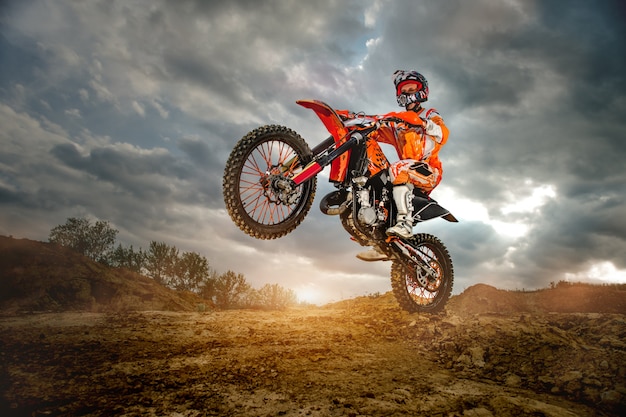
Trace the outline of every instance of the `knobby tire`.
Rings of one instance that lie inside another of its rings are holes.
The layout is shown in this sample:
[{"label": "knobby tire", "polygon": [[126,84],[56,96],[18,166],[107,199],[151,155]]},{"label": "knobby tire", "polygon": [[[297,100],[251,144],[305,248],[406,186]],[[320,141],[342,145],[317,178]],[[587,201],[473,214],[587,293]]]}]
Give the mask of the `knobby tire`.
[{"label": "knobby tire", "polygon": [[290,204],[283,203],[264,185],[263,178],[269,171],[297,155],[297,163],[287,171],[279,175],[288,178],[292,176],[294,169],[300,169],[312,159],[312,153],[308,145],[301,136],[287,127],[275,125],[267,125],[251,131],[240,140],[231,153],[226,164],[223,179],[223,194],[226,207],[231,218],[238,227],[247,234],[258,239],[275,239],[286,235],[295,229],[305,218],[312,205],[316,189],[316,177],[304,182],[297,187],[296,200]]},{"label": "knobby tire", "polygon": [[425,287],[421,285],[413,273],[399,261],[393,261],[391,269],[391,282],[393,293],[401,308],[411,313],[438,313],[442,311],[452,292],[454,277],[452,261],[447,249],[439,239],[432,235],[426,234],[417,234],[410,239],[410,244],[424,254],[423,258],[429,263],[430,267],[437,271],[437,279],[431,282]]}]

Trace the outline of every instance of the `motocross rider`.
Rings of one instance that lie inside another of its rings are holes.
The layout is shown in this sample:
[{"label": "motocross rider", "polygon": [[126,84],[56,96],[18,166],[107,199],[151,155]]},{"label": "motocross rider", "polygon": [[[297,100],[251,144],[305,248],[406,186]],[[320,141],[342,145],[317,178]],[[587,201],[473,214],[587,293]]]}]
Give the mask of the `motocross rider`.
[{"label": "motocross rider", "polygon": [[[427,195],[439,184],[442,174],[442,166],[438,156],[440,148],[446,143],[449,132],[442,118],[435,109],[425,109],[421,104],[428,100],[429,90],[427,81],[423,75],[415,71],[398,70],[393,75],[398,105],[406,109],[402,112],[391,112],[383,116],[383,119],[392,118],[392,120],[382,120],[380,127],[371,136],[379,142],[394,145],[400,159],[389,167],[390,178],[393,184],[393,196],[397,211],[396,224],[386,230],[387,235],[408,238],[412,236],[413,220],[413,189],[417,188]],[[357,258],[366,261],[388,260],[387,256],[374,249],[357,254]]]}]

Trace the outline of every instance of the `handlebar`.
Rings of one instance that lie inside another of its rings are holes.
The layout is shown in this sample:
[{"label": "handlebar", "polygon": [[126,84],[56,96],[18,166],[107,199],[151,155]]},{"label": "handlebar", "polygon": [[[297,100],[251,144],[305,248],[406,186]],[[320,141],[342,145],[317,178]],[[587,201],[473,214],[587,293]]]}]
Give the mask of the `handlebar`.
[{"label": "handlebar", "polygon": [[[412,125],[411,123],[406,120],[396,117],[391,116],[387,117],[380,116],[376,115],[366,115],[362,113],[358,113],[351,115],[353,117],[342,117],[345,126],[348,127],[358,126],[363,127],[369,127],[375,125],[380,126],[380,122],[406,123]],[[425,123],[426,123],[426,119],[419,117]]]},{"label": "handlebar", "polygon": [[378,122],[378,119],[374,118],[375,117],[367,116],[363,115],[363,116],[350,119],[346,119],[344,122],[345,127],[360,126],[365,127],[370,126]]}]

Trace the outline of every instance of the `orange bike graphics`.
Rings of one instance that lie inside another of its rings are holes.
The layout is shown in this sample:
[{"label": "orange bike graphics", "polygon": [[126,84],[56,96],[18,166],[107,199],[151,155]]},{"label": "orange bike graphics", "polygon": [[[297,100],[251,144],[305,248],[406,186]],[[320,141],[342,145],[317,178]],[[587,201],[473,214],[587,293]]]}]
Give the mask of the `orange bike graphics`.
[{"label": "orange bike graphics", "polygon": [[379,144],[375,140],[371,139],[367,141],[367,151],[369,163],[368,168],[372,177],[381,171],[387,169],[390,165],[388,160],[384,154]]},{"label": "orange bike graphics", "polygon": [[[325,103],[317,100],[298,100],[296,103],[306,108],[313,110],[320,119],[326,128],[333,137],[337,146],[341,145],[349,138],[348,134],[349,132],[336,112],[329,106]],[[351,151],[348,150],[332,161],[329,179],[334,182],[343,182],[346,177]]]}]

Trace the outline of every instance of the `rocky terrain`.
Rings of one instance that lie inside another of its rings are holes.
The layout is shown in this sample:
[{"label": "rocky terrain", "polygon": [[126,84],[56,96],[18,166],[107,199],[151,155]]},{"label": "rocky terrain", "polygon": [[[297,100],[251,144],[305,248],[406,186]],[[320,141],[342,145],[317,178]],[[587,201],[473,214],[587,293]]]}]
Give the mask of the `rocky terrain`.
[{"label": "rocky terrain", "polygon": [[[108,298],[93,292],[97,287],[85,273],[80,297],[65,290],[64,297],[53,298],[54,287],[26,277],[26,270],[18,270],[19,279],[0,258],[3,286],[13,297],[3,296],[0,318],[0,416],[356,416],[626,416],[626,293],[622,286],[563,285],[535,292],[510,292],[479,284],[452,298],[441,315],[408,314],[400,309],[391,294],[356,298],[321,307],[297,307],[283,311],[203,310],[192,300],[165,293],[150,295],[149,283],[141,283],[141,291],[129,283],[110,286]],[[19,283],[26,280],[37,285],[39,297],[7,287],[5,282]],[[47,298],[55,308],[47,311],[24,310],[24,306],[42,305]],[[90,302],[91,309],[76,308],[78,300]],[[39,272],[49,267],[39,258]],[[101,271],[96,273],[98,283],[105,279]],[[130,303],[148,299],[152,305]],[[65,300],[73,307],[64,309],[60,300]]]}]

